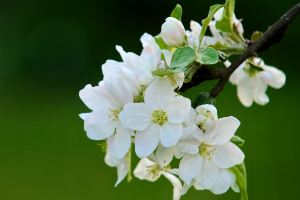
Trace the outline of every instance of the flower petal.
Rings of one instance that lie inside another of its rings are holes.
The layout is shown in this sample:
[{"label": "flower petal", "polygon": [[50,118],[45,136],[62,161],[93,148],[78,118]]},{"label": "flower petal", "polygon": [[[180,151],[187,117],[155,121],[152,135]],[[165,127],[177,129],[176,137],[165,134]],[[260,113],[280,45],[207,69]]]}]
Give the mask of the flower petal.
[{"label": "flower petal", "polygon": [[117,181],[115,185],[115,187],[125,178],[129,170],[129,168],[127,160],[124,158],[123,157],[124,161],[123,164],[117,166],[117,171],[118,177]]},{"label": "flower petal", "polygon": [[240,124],[240,121],[235,118],[231,116],[229,117],[227,117],[221,118],[213,122],[208,126],[205,134],[209,134],[207,143],[214,145],[222,145],[229,141],[235,133]]},{"label": "flower petal", "polygon": [[160,173],[159,176],[153,176],[152,174],[147,171],[149,166],[157,165],[157,163],[153,162],[147,158],[142,158],[139,162],[137,166],[133,172],[134,176],[140,179],[141,180],[147,180],[153,182],[157,180],[160,176]]},{"label": "flower petal", "polygon": [[204,114],[203,111],[207,111],[206,112],[208,111],[211,112],[212,115],[214,120],[217,120],[218,118],[217,111],[216,107],[210,104],[205,104],[198,106],[196,109],[197,112],[203,114]]},{"label": "flower petal", "polygon": [[187,154],[181,159],[179,166],[179,174],[180,178],[188,184],[190,184],[192,179],[199,175],[200,173],[203,161],[203,158],[198,154],[193,155]]},{"label": "flower petal", "polygon": [[109,153],[107,152],[105,156],[105,160],[104,158],[106,164],[111,167],[116,167],[116,165],[112,160]]},{"label": "flower petal", "polygon": [[126,128],[124,128],[120,122],[119,122],[116,127],[115,142],[115,154],[118,159],[120,159],[124,157],[128,151],[131,145],[131,131],[130,131]]},{"label": "flower petal", "polygon": [[254,94],[254,101],[259,104],[262,105],[264,105],[269,102],[269,99],[265,92],[266,92],[267,88],[267,84],[265,83],[260,75],[257,75],[257,87]]},{"label": "flower petal", "polygon": [[241,164],[243,161],[245,156],[243,152],[240,150],[241,149],[231,142],[228,142],[223,145],[219,146],[215,146],[215,150],[216,149],[212,157],[212,159],[216,164],[218,167],[223,168],[229,168],[235,166],[233,165]]},{"label": "flower petal", "polygon": [[145,92],[145,98],[144,96],[145,102],[145,104],[150,106],[156,110],[164,110],[166,107],[169,100],[174,97],[174,93],[173,88],[171,84],[167,79],[163,78],[156,78],[148,87]]},{"label": "flower petal", "polygon": [[170,123],[164,123],[163,125],[159,127],[160,131],[160,138],[161,144],[165,147],[170,147],[175,145],[181,137],[183,133],[183,127],[181,123],[176,124]]},{"label": "flower petal", "polygon": [[136,132],[135,143],[135,151],[138,157],[142,158],[145,157],[149,156],[156,148],[159,142],[159,125],[158,125],[154,123],[152,125],[148,126],[145,130]]},{"label": "flower petal", "polygon": [[286,79],[285,73],[280,70],[274,67],[264,65],[266,66],[262,67],[266,70],[259,73],[263,78],[266,83],[272,87],[278,89],[282,87],[285,83]]},{"label": "flower petal", "polygon": [[180,151],[185,153],[194,154],[198,153],[199,151],[199,146],[203,140],[203,133],[201,129],[199,129],[199,127],[195,125],[191,126],[190,126],[183,129],[183,134],[181,138],[178,142],[177,145]]},{"label": "flower petal", "polygon": [[162,171],[162,174],[171,182],[173,186],[175,186],[179,188],[183,188],[182,187],[180,180],[175,176],[171,174],[164,171]]},{"label": "flower petal", "polygon": [[229,176],[230,180],[230,184],[233,191],[237,193],[241,192],[240,191],[240,189],[237,183],[236,175],[234,173],[231,169],[227,169],[228,171]]},{"label": "flower petal", "polygon": [[219,173],[218,178],[215,185],[211,190],[214,194],[220,194],[224,193],[229,189],[230,185],[230,180],[229,175],[227,169],[220,169]]},{"label": "flower petal", "polygon": [[84,89],[80,90],[79,95],[81,99],[87,107],[91,109],[91,110],[95,110],[99,109],[100,106],[107,105],[107,106],[111,105],[110,95],[105,86],[97,86],[93,87],[89,84],[87,85],[86,85]]},{"label": "flower petal", "polygon": [[212,161],[208,159],[203,159],[203,163],[200,174],[194,178],[200,183],[200,184],[203,188],[208,189],[212,189],[215,184],[217,180],[219,172],[219,167]]},{"label": "flower petal", "polygon": [[161,50],[161,51],[163,54],[165,58],[165,60],[168,66],[170,67],[171,61],[171,57],[172,59],[173,53],[171,51],[164,49]]},{"label": "flower petal", "polygon": [[150,121],[152,116],[153,108],[143,103],[130,103],[126,104],[122,112],[125,112],[120,116],[121,118],[121,122],[125,125],[124,123],[127,123],[127,126],[132,129],[134,130],[138,130],[139,131],[144,130],[149,126],[151,122]]},{"label": "flower petal", "polygon": [[173,151],[173,147],[165,147],[160,144],[158,144],[158,147],[156,151],[156,155],[157,161],[161,168],[164,168],[162,167],[166,166],[172,161],[174,153]]},{"label": "flower petal", "polygon": [[172,123],[181,123],[187,120],[188,119],[191,106],[191,101],[187,98],[185,98],[181,96],[176,96],[169,101],[166,107],[166,113],[168,117],[168,121]]},{"label": "flower petal", "polygon": [[101,140],[106,138],[113,134],[114,131],[117,123],[119,122],[115,121],[112,121],[108,116],[110,113],[108,108],[104,106],[98,110],[94,111],[87,115],[84,122],[84,129],[87,133],[87,135],[90,139],[95,140]]}]

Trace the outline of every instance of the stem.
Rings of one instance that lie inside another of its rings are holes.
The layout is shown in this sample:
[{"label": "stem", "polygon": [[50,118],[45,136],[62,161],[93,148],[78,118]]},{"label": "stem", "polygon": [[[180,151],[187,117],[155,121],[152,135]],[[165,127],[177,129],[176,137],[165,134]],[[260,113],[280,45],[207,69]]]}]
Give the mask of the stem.
[{"label": "stem", "polygon": [[129,150],[126,155],[127,156],[125,156],[128,163],[128,169],[127,178],[127,182],[130,182],[132,180],[131,169],[131,157],[132,145],[131,145]]}]

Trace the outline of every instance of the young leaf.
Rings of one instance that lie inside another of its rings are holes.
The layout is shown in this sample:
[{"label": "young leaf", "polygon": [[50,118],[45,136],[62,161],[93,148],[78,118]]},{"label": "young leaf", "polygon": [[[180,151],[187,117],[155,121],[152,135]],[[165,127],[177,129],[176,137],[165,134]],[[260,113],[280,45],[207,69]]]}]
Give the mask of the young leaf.
[{"label": "young leaf", "polygon": [[159,45],[160,49],[165,49],[170,50],[170,46],[166,44],[163,40],[160,35],[158,35],[153,38],[155,38],[155,42]]},{"label": "young leaf", "polygon": [[163,77],[167,75],[169,75],[173,73],[173,71],[165,70],[155,70],[157,71],[152,71],[152,74],[156,76]]},{"label": "young leaf", "polygon": [[196,61],[200,62],[202,64],[211,65],[217,63],[219,59],[218,53],[214,48],[210,47],[206,48],[200,52],[197,56],[197,57]]},{"label": "young leaf", "polygon": [[209,13],[207,18],[203,21],[202,27],[199,37],[199,52],[200,50],[201,44],[205,33],[208,26],[208,25],[212,19],[214,15],[220,8],[224,7],[224,5],[221,5],[217,4],[215,5],[210,7]]},{"label": "young leaf", "polygon": [[242,139],[238,136],[234,135],[230,140],[230,142],[231,142],[237,145],[238,146],[243,146],[243,145],[245,142],[246,141]]},{"label": "young leaf", "polygon": [[226,0],[225,7],[223,12],[223,16],[221,20],[216,22],[216,28],[221,31],[226,32],[232,32],[233,17],[234,11],[235,0]]},{"label": "young leaf", "polygon": [[170,66],[169,70],[176,72],[181,71],[184,69],[188,69],[186,67],[192,62],[195,60],[195,53],[193,49],[187,46],[182,48],[177,48],[172,57]]},{"label": "young leaf", "polygon": [[192,103],[192,106],[194,109],[199,106],[205,104],[211,104],[215,106],[216,104],[216,100],[208,93],[199,93]]},{"label": "young leaf", "polygon": [[241,194],[241,200],[248,200],[247,189],[247,178],[245,164],[244,162],[231,168],[231,170],[235,173],[237,178],[237,182],[239,186]]},{"label": "young leaf", "polygon": [[182,8],[178,3],[175,8],[172,12],[170,16],[171,17],[178,19],[180,21],[181,21],[182,13]]},{"label": "young leaf", "polygon": [[263,34],[263,32],[256,31],[254,32],[253,33],[251,37],[251,41],[257,41]]}]

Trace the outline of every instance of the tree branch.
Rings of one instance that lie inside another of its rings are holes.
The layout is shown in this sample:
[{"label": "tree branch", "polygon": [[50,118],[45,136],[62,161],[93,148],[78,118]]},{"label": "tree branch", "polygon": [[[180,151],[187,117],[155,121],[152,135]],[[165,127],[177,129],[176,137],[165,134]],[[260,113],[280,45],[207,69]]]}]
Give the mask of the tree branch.
[{"label": "tree branch", "polygon": [[231,75],[244,61],[250,57],[257,56],[256,52],[261,52],[265,50],[270,46],[281,41],[287,29],[292,22],[297,16],[300,12],[300,3],[295,6],[284,15],[270,28],[256,41],[240,56],[232,63],[230,67],[226,69],[224,68],[212,68],[205,65],[201,66],[195,73],[190,83],[184,83],[180,91],[184,92],[190,88],[198,85],[204,81],[208,80],[221,79],[214,87],[210,92],[212,97],[216,97],[223,89],[226,83]]}]

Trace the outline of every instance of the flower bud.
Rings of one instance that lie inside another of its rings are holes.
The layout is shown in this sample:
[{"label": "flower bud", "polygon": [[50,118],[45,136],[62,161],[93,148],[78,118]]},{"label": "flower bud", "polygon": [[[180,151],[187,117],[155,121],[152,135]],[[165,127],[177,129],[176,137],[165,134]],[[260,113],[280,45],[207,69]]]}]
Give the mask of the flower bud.
[{"label": "flower bud", "polygon": [[164,41],[167,45],[178,47],[180,47],[183,45],[185,38],[185,30],[183,25],[180,21],[175,18],[171,17],[169,17],[165,20],[167,21],[162,25],[161,36]]}]

